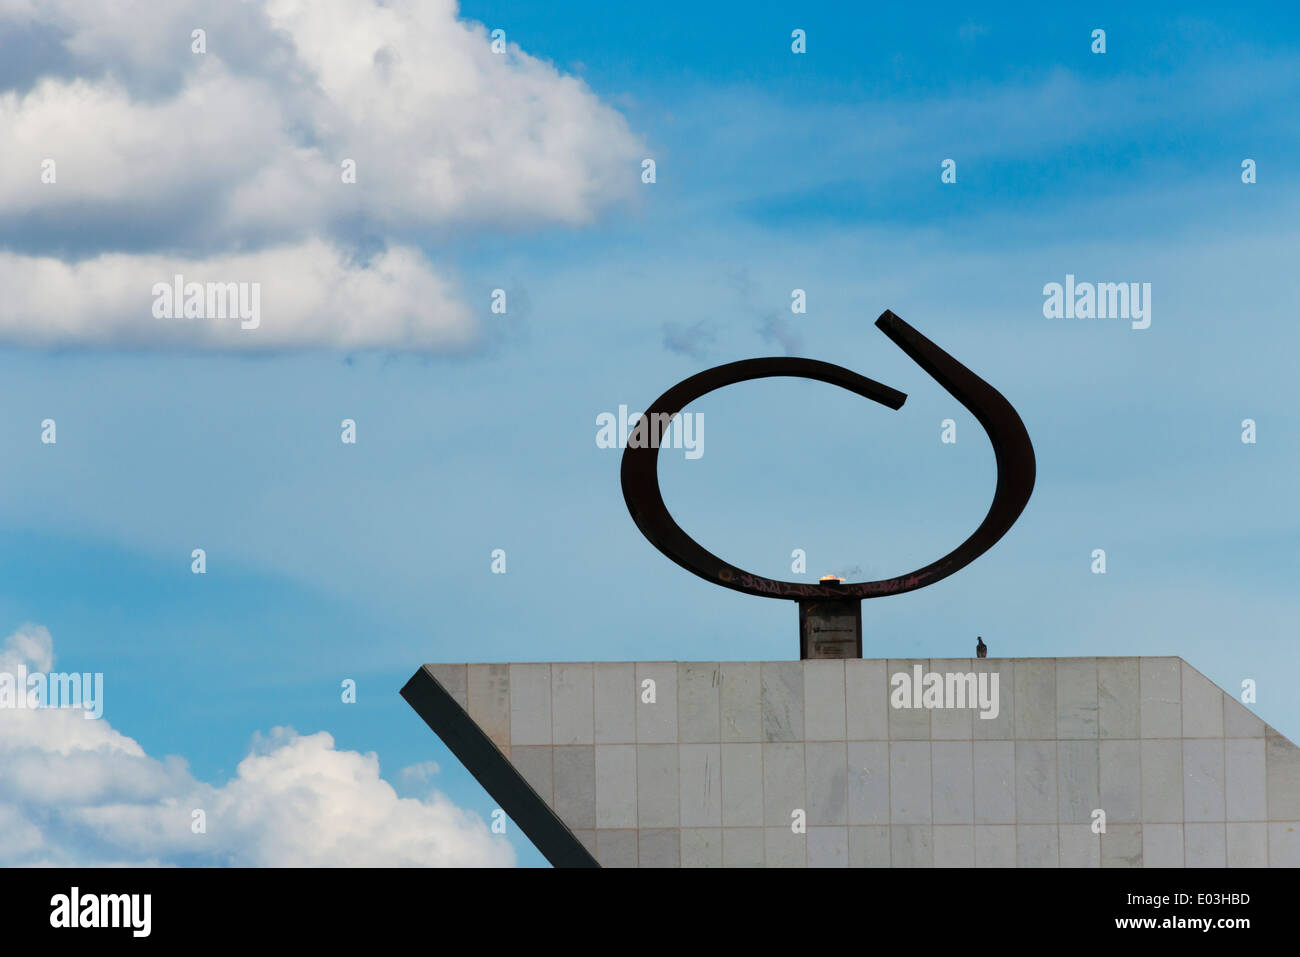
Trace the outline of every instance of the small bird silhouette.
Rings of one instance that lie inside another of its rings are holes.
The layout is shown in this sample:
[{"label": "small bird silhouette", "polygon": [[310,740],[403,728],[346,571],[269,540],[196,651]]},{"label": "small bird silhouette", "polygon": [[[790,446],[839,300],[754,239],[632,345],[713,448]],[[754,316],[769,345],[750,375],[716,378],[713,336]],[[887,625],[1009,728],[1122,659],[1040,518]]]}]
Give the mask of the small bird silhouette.
[{"label": "small bird silhouette", "polygon": [[982,659],[987,657],[987,645],[982,641],[982,637],[977,636],[977,657]]}]

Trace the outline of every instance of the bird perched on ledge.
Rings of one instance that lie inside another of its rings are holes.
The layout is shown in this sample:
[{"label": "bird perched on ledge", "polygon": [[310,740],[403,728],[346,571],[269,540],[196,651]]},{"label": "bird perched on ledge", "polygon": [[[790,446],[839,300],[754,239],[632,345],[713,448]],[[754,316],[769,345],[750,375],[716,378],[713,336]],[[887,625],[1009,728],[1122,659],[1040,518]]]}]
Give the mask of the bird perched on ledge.
[{"label": "bird perched on ledge", "polygon": [[977,650],[976,648],[977,657],[982,659],[987,657],[987,645],[982,641],[982,637],[977,636]]}]

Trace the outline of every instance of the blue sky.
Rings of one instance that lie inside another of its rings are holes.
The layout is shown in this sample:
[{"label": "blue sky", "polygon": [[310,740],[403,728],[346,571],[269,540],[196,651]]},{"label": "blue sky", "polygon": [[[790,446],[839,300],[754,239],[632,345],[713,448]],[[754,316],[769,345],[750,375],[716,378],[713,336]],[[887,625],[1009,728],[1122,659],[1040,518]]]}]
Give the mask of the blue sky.
[{"label": "blue sky", "polygon": [[[636,411],[680,379],[712,364],[787,351],[838,363],[909,393],[897,414],[816,384],[771,379],[734,387],[695,404],[707,421],[703,458],[660,455],[665,498],[684,528],[717,554],[764,575],[788,578],[791,549],[807,549],[810,575],[858,566],[871,579],[920,567],[964,539],[985,514],[994,483],[993,456],[979,426],[870,324],[890,307],[1002,391],[1025,418],[1038,458],[1038,484],[1025,514],[999,545],[960,574],[928,589],[863,605],[864,646],[869,657],[966,655],[980,633],[996,656],[1180,655],[1229,692],[1255,678],[1260,716],[1300,740],[1296,641],[1299,424],[1295,386],[1298,36],[1294,13],[1267,7],[1026,9],[987,15],[947,4],[877,10],[768,4],[631,6],[463,3],[460,13],[587,85],[595,101],[623,115],[632,147],[609,161],[628,182],[577,215],[516,207],[406,222],[340,214],[320,229],[347,249],[415,245],[451,284],[477,330],[472,345],[445,351],[316,343],[262,352],[68,340],[34,345],[0,322],[0,443],[8,457],[0,500],[0,620],[48,627],[61,668],[105,672],[107,720],[151,755],[183,755],[198,780],[228,782],[255,734],[280,725],[333,735],[339,749],[378,753],[381,773],[406,795],[398,769],[433,759],[436,789],[485,818],[495,805],[396,694],[422,661],[770,659],[795,655],[795,606],[717,589],[680,571],[640,537],[621,500],[618,451],[596,447],[596,417],[623,404]],[[98,199],[57,228],[3,231],[3,252],[75,261],[114,250],[183,257],[218,249],[203,227],[229,195],[154,210],[179,222],[174,242],[153,226],[132,237]],[[1152,283],[1152,323],[1044,319],[1042,287],[1070,273],[1082,280]],[[257,249],[279,226],[226,226],[221,249]],[[0,79],[19,90],[49,68],[36,60]],[[523,837],[510,835],[521,864],[542,862]],[[807,289],[808,315],[789,313],[791,289]],[[507,289],[508,315],[489,312],[491,289]],[[45,417],[58,421],[57,446],[37,441]],[[193,547],[207,549],[207,575],[189,573]],[[641,156],[657,160],[657,183],[639,182]],[[339,443],[341,419],[357,421],[357,445]],[[939,443],[941,419],[957,420],[957,444]],[[508,574],[490,574],[492,549],[507,550]],[[340,703],[341,679],[358,681],[357,704]],[[1093,548],[1107,550],[1107,575],[1089,572]],[[1240,442],[1242,419],[1258,421],[1258,444]],[[807,30],[808,53],[789,52],[793,28]],[[939,182],[944,158],[957,160],[957,184]],[[1107,53],[1090,53],[1090,32],[1106,29]],[[1240,182],[1245,157],[1258,162],[1258,183]]]}]

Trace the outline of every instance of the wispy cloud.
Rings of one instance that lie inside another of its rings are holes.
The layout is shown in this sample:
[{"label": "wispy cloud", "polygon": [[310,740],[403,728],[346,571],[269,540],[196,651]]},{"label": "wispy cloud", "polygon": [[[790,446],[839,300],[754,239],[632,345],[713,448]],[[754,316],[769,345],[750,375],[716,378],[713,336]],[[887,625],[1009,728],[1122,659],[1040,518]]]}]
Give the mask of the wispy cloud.
[{"label": "wispy cloud", "polygon": [[664,347],[671,352],[704,362],[709,358],[717,336],[706,320],[700,320],[692,323],[666,322],[662,326]]}]

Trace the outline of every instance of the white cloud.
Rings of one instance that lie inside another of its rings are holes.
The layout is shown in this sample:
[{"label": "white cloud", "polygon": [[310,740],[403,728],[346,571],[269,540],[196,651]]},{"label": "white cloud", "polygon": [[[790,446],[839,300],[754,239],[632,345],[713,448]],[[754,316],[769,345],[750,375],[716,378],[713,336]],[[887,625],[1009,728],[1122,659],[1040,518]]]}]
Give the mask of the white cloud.
[{"label": "white cloud", "polygon": [[[47,76],[23,94],[14,89],[0,96],[0,215],[48,211],[71,204],[89,220],[115,209],[201,215],[205,235],[230,239],[250,231],[291,239],[347,216],[399,230],[460,222],[588,222],[606,204],[632,195],[642,149],[620,114],[600,101],[582,82],[513,47],[508,55],[492,54],[486,27],[457,20],[455,3],[274,0],[255,4],[225,31],[216,25],[212,5],[199,1],[168,10],[167,33],[149,30],[147,45],[134,32],[157,19],[156,3],[124,3],[109,23],[94,3],[39,4],[29,15],[73,32],[64,43],[84,70],[101,61],[106,73],[68,78]],[[175,71],[176,89],[163,96],[134,72],[166,65]],[[60,170],[56,186],[39,185],[40,162],[53,157]],[[207,28],[207,54],[190,51],[190,27]],[[358,161],[356,186],[341,183],[340,164],[345,157]],[[200,209],[195,198],[221,201],[218,210]]]},{"label": "white cloud", "polygon": [[[319,239],[257,252],[198,259],[149,255],[104,254],[72,265],[56,258],[0,253],[0,286],[9,292],[0,305],[0,339],[23,345],[50,347],[80,345],[144,348],[202,348],[241,351],[326,347],[345,349],[381,348],[425,352],[462,348],[472,342],[476,333],[472,315],[416,249],[393,245],[364,264],[353,262]],[[187,283],[259,283],[259,314],[256,328],[244,328],[239,318],[156,318],[153,309],[155,284],[172,285],[177,274]]]},{"label": "white cloud", "polygon": [[[514,852],[504,839],[492,835],[482,820],[435,793],[426,799],[402,798],[380,777],[376,754],[337,750],[329,733],[302,735],[284,727],[256,737],[234,778],[219,787],[196,780],[181,757],[152,758],[132,739],[113,729],[105,720],[87,720],[75,710],[4,710],[0,710],[0,758],[5,768],[0,785],[0,865],[155,865],[178,864],[252,866],[508,866],[514,864]],[[0,650],[0,670],[13,671],[20,663],[44,672],[53,663],[53,647],[48,630],[27,624],[8,638]],[[206,833],[194,834],[191,828],[195,808],[206,812]]]},{"label": "white cloud", "polygon": [[406,782],[425,783],[441,771],[439,766],[435,761],[425,761],[403,768],[400,773],[400,777]]},{"label": "white cloud", "polygon": [[[643,148],[620,114],[600,101],[584,83],[510,45],[507,55],[492,54],[486,27],[459,19],[452,1],[265,0],[233,5],[127,2],[113,5],[61,0],[38,4],[0,0],[0,29],[56,30],[63,61],[28,65],[26,83],[0,93],[0,225],[0,243],[33,254],[119,254],[98,264],[127,276],[148,267],[131,262],[146,253],[186,250],[192,259],[265,249],[268,256],[322,239],[341,247],[380,236],[409,247],[421,236],[449,236],[454,228],[589,224],[603,209],[634,196]],[[327,309],[321,333],[294,335],[298,346],[456,344],[466,310],[443,313],[445,290],[407,324],[383,325],[355,342],[337,314]],[[139,344],[139,340],[223,347],[226,337],[199,327],[175,334],[138,333],[148,320],[133,313],[107,325],[76,323],[58,328],[59,341],[88,345]],[[47,334],[25,335],[31,318],[0,324],[0,342],[45,343]],[[192,53],[190,35],[196,27],[207,31],[207,53]],[[329,274],[309,297],[333,300]],[[42,162],[54,160],[57,182],[41,183]],[[356,163],[356,184],[342,182],[341,162]],[[249,337],[240,347],[279,346],[267,337]],[[58,322],[53,304],[40,315]],[[422,264],[418,282],[431,279]],[[15,268],[40,265],[20,259]]]}]

